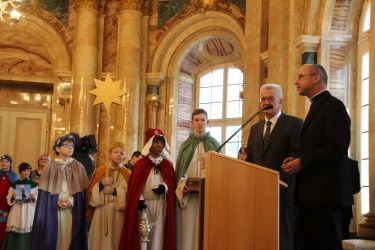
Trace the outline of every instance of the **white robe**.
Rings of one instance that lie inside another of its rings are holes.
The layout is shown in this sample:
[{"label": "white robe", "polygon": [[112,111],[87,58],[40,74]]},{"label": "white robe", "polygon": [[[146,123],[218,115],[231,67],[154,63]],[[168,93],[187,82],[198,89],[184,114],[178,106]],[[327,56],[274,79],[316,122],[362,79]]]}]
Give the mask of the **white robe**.
[{"label": "white robe", "polygon": [[6,196],[8,205],[12,206],[9,213],[7,223],[6,232],[26,233],[30,233],[32,228],[34,218],[36,201],[37,199],[38,187],[35,187],[30,190],[30,194],[34,195],[35,200],[28,203],[19,203],[12,199],[12,195],[17,192],[14,188],[10,187],[7,197]]},{"label": "white robe", "polygon": [[88,250],[118,250],[124,218],[124,213],[126,202],[126,195],[128,188],[128,183],[122,174],[117,169],[111,173],[112,181],[112,187],[116,188],[117,196],[108,195],[108,234],[104,235],[104,206],[105,196],[102,189],[99,193],[99,182],[94,185],[92,189],[92,194],[89,202],[92,207],[96,207],[91,224],[88,241]]},{"label": "white robe", "polygon": [[199,193],[192,193],[185,195],[183,193],[183,189],[186,183],[187,177],[200,177],[201,169],[201,161],[199,161],[202,157],[205,151],[204,150],[203,144],[202,142],[198,144],[195,150],[192,158],[184,176],[179,181],[177,185],[176,192],[176,197],[179,202],[181,209],[181,223],[182,227],[181,232],[182,236],[181,241],[181,250],[197,250],[199,246]]},{"label": "white robe", "polygon": [[[58,213],[58,226],[57,243],[56,250],[65,250],[69,249],[69,244],[66,243],[71,241],[72,221],[73,216],[72,215],[72,211],[71,207],[66,209],[60,210],[59,208]],[[72,205],[73,208],[74,205],[74,201],[73,197],[72,197],[69,189],[67,180],[65,178],[62,183],[62,191],[59,196],[59,199],[64,200],[69,200]]]},{"label": "white robe", "polygon": [[[160,173],[155,173],[154,168],[151,170],[145,185],[142,191],[141,199],[144,199],[147,206],[146,212],[149,220],[153,225],[152,229],[150,233],[150,242],[147,243],[147,250],[159,250],[163,249],[164,229],[166,214],[167,203],[166,196],[168,192],[168,188],[163,179]],[[161,195],[158,195],[153,192],[152,189],[157,187],[161,184],[163,184],[165,188],[165,193]],[[148,156],[153,162],[154,160],[150,155]],[[158,158],[159,162],[164,158]]]}]

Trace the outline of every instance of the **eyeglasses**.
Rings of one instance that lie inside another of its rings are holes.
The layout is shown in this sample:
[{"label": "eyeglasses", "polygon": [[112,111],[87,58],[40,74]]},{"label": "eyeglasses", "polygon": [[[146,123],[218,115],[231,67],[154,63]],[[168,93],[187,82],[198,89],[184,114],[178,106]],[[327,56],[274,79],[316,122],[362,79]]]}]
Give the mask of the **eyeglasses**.
[{"label": "eyeglasses", "polygon": [[269,102],[274,102],[276,99],[276,97],[272,96],[270,97],[266,97],[268,98],[263,97],[259,99],[261,100],[259,100],[261,103],[266,101],[267,100]]},{"label": "eyeglasses", "polygon": [[71,143],[68,143],[60,145],[66,148],[74,148],[75,146],[75,145]]},{"label": "eyeglasses", "polygon": [[316,73],[312,74],[304,74],[306,75],[301,74],[297,76],[296,80],[299,80],[306,76],[310,76],[317,75]]}]

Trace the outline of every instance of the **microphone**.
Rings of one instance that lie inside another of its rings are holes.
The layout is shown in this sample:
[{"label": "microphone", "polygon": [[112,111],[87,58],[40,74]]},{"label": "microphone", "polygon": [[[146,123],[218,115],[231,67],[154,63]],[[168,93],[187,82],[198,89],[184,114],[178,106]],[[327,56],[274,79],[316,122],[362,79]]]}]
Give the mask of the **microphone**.
[{"label": "microphone", "polygon": [[222,144],[217,148],[215,152],[220,152],[220,151],[235,135],[240,131],[250,122],[260,113],[265,110],[268,110],[273,108],[273,105],[267,105],[258,111],[252,116],[232,135]]},{"label": "microphone", "polygon": [[266,106],[260,110],[260,111],[272,109],[273,107],[273,105],[268,105]]}]

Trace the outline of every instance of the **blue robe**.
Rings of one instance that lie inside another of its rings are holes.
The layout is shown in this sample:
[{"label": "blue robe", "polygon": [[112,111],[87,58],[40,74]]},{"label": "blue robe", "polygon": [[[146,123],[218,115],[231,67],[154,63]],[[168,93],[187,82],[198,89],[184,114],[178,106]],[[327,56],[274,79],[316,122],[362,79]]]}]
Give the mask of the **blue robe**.
[{"label": "blue robe", "polygon": [[81,163],[74,160],[65,164],[70,169],[61,170],[63,163],[52,160],[44,169],[43,174],[40,180],[37,204],[34,219],[31,239],[30,244],[30,250],[45,250],[56,249],[58,233],[58,213],[59,209],[58,204],[59,195],[61,191],[61,184],[64,177],[64,170],[71,195],[74,200],[74,204],[72,208],[72,218],[71,241],[66,243],[68,249],[75,250],[79,249],[83,250],[87,249],[87,241],[86,220],[85,216],[86,210],[86,189],[88,185],[88,178],[85,170]]}]

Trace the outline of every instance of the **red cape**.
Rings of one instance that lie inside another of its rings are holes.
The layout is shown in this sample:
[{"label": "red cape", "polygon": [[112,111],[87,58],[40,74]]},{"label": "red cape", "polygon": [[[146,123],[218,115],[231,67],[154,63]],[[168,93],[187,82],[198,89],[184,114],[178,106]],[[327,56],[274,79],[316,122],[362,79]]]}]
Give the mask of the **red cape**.
[{"label": "red cape", "polygon": [[[127,192],[125,213],[119,250],[139,250],[140,248],[138,217],[138,210],[137,208],[141,193],[151,170],[155,164],[147,157],[145,157],[136,162],[130,178],[128,192]],[[167,210],[165,222],[163,246],[164,250],[176,250],[175,231],[175,219],[174,221],[175,213],[175,197],[174,193],[175,189],[175,175],[173,167],[171,163],[165,159],[163,159],[159,166],[161,175],[168,187],[167,202]]]}]

